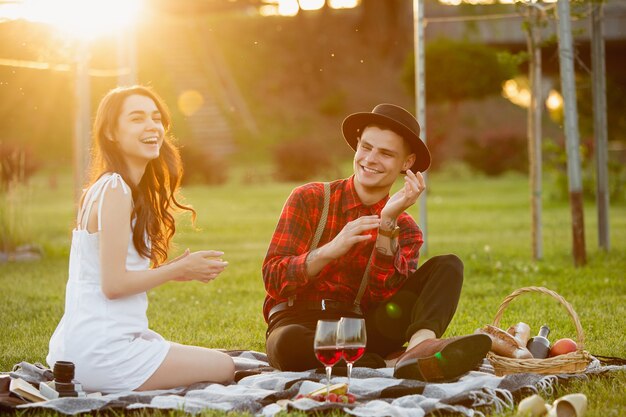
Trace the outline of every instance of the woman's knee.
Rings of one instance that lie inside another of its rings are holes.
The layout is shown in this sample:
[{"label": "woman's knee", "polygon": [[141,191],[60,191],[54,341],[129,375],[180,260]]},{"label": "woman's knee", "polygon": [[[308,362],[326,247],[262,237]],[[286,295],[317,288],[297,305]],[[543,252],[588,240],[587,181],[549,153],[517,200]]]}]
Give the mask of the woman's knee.
[{"label": "woman's knee", "polygon": [[231,383],[234,379],[235,366],[232,358],[224,352],[203,347],[182,345],[172,346],[171,352],[176,354],[179,369],[187,368],[189,377],[194,380],[189,383],[204,382],[213,382],[227,385]]},{"label": "woman's knee", "polygon": [[213,351],[213,356],[210,360],[210,367],[211,381],[226,385],[232,383],[234,379],[235,365],[232,357],[221,351]]}]

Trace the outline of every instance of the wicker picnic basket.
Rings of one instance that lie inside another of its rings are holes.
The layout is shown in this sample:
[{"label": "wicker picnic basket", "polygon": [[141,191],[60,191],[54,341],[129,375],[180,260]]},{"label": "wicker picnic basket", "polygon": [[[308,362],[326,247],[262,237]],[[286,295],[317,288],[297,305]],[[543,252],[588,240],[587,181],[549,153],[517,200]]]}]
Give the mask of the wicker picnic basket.
[{"label": "wicker picnic basket", "polygon": [[498,327],[504,311],[512,300],[522,294],[536,292],[552,296],[564,306],[569,314],[575,325],[577,333],[577,351],[544,359],[518,359],[505,357],[497,355],[492,352],[487,353],[487,357],[494,368],[496,375],[501,376],[509,374],[518,373],[556,374],[567,373],[579,373],[584,371],[587,367],[592,358],[590,354],[584,350],[584,333],[578,317],[570,304],[558,294],[553,291],[543,287],[533,287],[520,288],[516,290],[504,299],[499,308],[493,321],[493,325]]}]

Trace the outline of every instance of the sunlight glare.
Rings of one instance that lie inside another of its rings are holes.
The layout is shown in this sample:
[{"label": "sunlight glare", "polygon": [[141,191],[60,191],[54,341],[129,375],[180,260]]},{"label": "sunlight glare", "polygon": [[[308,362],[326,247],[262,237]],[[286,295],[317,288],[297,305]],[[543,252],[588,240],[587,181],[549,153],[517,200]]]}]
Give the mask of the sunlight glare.
[{"label": "sunlight glare", "polygon": [[503,84],[502,95],[514,104],[527,109],[530,105],[531,98],[531,94],[526,82],[520,78],[519,80],[513,79],[508,80]]},{"label": "sunlight glare", "polygon": [[563,106],[563,99],[561,95],[557,90],[551,89],[548,97],[546,100],[546,106],[549,110],[553,111],[561,109]]},{"label": "sunlight glare", "polygon": [[336,9],[354,8],[358,6],[359,1],[357,0],[330,0],[329,5],[331,8]]},{"label": "sunlight glare", "polygon": [[559,0],[439,0],[439,4],[440,3],[444,5],[457,6],[463,3],[466,4],[477,5],[496,4],[494,3],[504,4],[527,3],[555,3]]},{"label": "sunlight glare", "polygon": [[275,16],[279,14],[278,11],[278,6],[273,4],[271,5],[266,5],[268,4],[260,6],[259,11],[260,15],[263,16]]},{"label": "sunlight glare", "polygon": [[283,16],[294,16],[298,14],[299,9],[299,5],[298,0],[279,0],[278,13]]},{"label": "sunlight glare", "polygon": [[93,38],[108,33],[112,33],[130,26],[136,19],[141,7],[141,0],[25,0],[19,3],[14,3],[12,8],[0,10],[2,17],[12,19],[23,19],[52,25],[61,30],[77,37],[86,38]]},{"label": "sunlight glare", "polygon": [[301,9],[304,10],[317,10],[321,9],[324,5],[325,4],[325,0],[300,0],[299,3]]},{"label": "sunlight glare", "polygon": [[204,99],[201,93],[196,90],[187,90],[179,95],[178,100],[178,106],[182,114],[188,117],[194,114],[201,108],[204,103]]},{"label": "sunlight glare", "polygon": [[[296,16],[300,10],[306,11],[319,10],[324,7],[326,0],[269,0],[259,7],[259,14],[263,16],[273,16],[277,15],[286,16]],[[328,6],[333,9],[342,9],[355,8],[360,4],[360,0],[328,0]]]}]

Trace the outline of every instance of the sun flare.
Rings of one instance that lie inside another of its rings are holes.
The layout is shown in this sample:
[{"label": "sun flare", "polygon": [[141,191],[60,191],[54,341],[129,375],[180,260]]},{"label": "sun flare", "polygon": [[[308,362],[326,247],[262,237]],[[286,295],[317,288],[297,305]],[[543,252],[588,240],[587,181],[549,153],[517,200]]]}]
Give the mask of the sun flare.
[{"label": "sun flare", "polygon": [[259,13],[263,16],[273,16],[277,15],[286,16],[294,16],[298,14],[300,10],[305,11],[312,11],[321,9],[327,3],[330,8],[335,9],[341,9],[354,8],[358,6],[361,0],[265,0],[265,2],[259,9]]},{"label": "sun flare", "polygon": [[91,39],[95,37],[127,28],[135,22],[141,8],[142,0],[24,0],[4,5],[0,9],[0,19],[23,19],[52,25],[63,31],[77,37]]}]

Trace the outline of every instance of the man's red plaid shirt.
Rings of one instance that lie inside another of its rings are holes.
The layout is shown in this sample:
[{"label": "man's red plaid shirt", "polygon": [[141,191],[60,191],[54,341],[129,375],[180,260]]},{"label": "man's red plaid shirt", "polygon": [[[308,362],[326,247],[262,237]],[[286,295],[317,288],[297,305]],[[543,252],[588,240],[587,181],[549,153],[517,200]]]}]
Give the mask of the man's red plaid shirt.
[{"label": "man's red plaid shirt", "polygon": [[[294,189],[285,204],[263,264],[263,277],[267,295],[264,304],[264,316],[267,322],[271,308],[281,302],[287,301],[288,297],[295,295],[297,300],[313,300],[330,299],[350,304],[354,301],[369,259],[373,251],[368,283],[361,302],[363,310],[392,296],[404,283],[409,275],[417,270],[419,250],[423,242],[423,235],[413,218],[406,213],[400,215],[396,224],[400,227],[399,248],[395,255],[385,255],[373,250],[378,229],[371,230],[372,239],[355,245],[342,257],[329,263],[314,278],[307,275],[305,262],[323,209],[323,183],[310,183]],[[322,246],[333,239],[347,223],[363,216],[375,214],[379,215],[389,196],[369,207],[362,204],[354,187],[354,178],[332,181],[328,219],[318,247]]]}]

